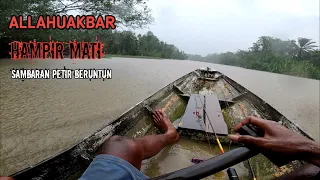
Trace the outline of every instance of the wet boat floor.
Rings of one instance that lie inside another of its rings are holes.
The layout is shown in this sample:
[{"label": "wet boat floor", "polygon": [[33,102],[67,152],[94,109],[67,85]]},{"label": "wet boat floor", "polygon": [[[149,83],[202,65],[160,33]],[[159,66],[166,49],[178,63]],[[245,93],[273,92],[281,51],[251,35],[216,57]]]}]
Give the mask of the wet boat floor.
[{"label": "wet boat floor", "polygon": [[[172,145],[166,147],[158,154],[154,157],[149,160],[144,161],[141,171],[148,176],[153,177],[179,170],[187,167],[193,165],[190,159],[195,158],[205,160],[213,157],[221,153],[218,147],[214,145],[210,145],[206,143],[200,142],[195,141],[185,137],[181,137],[178,142]],[[240,163],[234,166],[240,178],[249,179],[250,175],[249,172],[243,163]],[[205,178],[208,179],[228,179],[226,169],[212,176]]]},{"label": "wet boat floor", "polygon": [[[177,85],[178,91],[176,90],[171,91],[167,94],[158,102],[154,102],[149,105],[153,110],[162,109],[168,116],[172,123],[177,119],[183,116],[185,110],[187,105],[188,99],[182,96],[180,96],[182,92],[185,94],[199,94],[203,95],[212,94],[216,94],[220,100],[231,100],[236,97],[233,104],[221,109],[225,121],[228,127],[228,134],[233,133],[233,127],[245,117],[251,115],[253,115],[264,118],[263,113],[255,109],[253,105],[244,98],[242,98],[241,94],[223,79],[216,81],[206,81],[195,79],[192,80],[195,82],[184,82],[184,84]],[[149,177],[153,177],[169,173],[193,165],[192,158],[196,158],[205,160],[216,156],[221,153],[217,144],[200,141],[184,136],[180,136],[180,138],[175,144],[167,146],[159,153],[155,156],[149,159],[143,161],[141,171]],[[267,179],[272,179],[293,170],[293,164],[291,164],[278,168],[262,155],[258,155],[250,159],[256,176],[260,180]],[[152,134],[158,134],[162,132],[156,127],[152,117],[146,110],[140,114],[136,125],[128,131],[125,135],[133,138],[141,137]],[[252,179],[248,163],[249,162],[245,161],[233,166],[237,173],[240,179]],[[225,170],[204,179],[229,179]],[[225,152],[237,147],[228,141],[222,141]]]},{"label": "wet boat floor", "polygon": [[[180,138],[175,144],[165,147],[162,151],[152,158],[143,161],[143,165],[141,171],[149,177],[153,177],[169,173],[193,165],[192,158],[196,158],[205,160],[216,156],[221,153],[219,149],[218,145],[206,142],[199,142],[188,137],[180,136]],[[230,100],[235,97],[241,95],[233,87],[223,80],[215,82],[211,81],[197,81],[196,86],[187,88],[188,92],[181,90],[185,93],[193,94],[198,93],[203,95],[210,94],[216,94],[219,99]],[[233,104],[222,109],[223,116],[228,126],[228,132],[233,133],[233,127],[245,117],[250,115],[254,115],[259,117],[263,117],[263,113],[259,112],[245,99],[240,97]],[[187,103],[187,99],[179,95],[182,92],[171,91],[162,101],[152,104],[151,106],[153,110],[162,109],[168,116],[172,122],[181,117],[184,113]],[[258,155],[250,159],[255,173],[258,179],[271,179],[293,170],[290,164],[286,166],[279,168],[275,166],[266,158],[262,155]],[[161,133],[153,122],[151,115],[147,115],[142,117],[135,127],[130,130],[126,135],[133,137],[141,137],[145,135]],[[248,161],[243,162],[235,165],[233,167],[237,172],[240,179],[251,179],[252,177],[249,168]],[[229,179],[225,170],[204,179]],[[226,152],[235,147],[232,144],[224,142],[223,145]]]}]

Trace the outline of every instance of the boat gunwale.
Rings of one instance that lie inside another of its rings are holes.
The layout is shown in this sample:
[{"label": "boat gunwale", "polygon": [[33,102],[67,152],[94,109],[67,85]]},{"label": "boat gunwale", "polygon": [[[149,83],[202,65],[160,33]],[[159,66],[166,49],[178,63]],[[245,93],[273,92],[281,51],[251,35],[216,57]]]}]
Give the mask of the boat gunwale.
[{"label": "boat gunwale", "polygon": [[[311,136],[311,135],[306,132],[302,130],[298,124],[292,121],[285,116],[272,106],[267,102],[255,94],[251,92],[251,91],[244,87],[240,84],[234,81],[234,80],[227,76],[223,74],[223,77],[229,84],[233,84],[231,85],[238,90],[237,87],[233,86],[235,85],[239,86],[239,87],[244,89],[244,92],[249,93],[245,95],[245,98],[250,95],[254,96],[258,101],[261,101],[258,103],[253,103],[256,104],[265,104],[263,105],[269,107],[267,108],[277,113],[277,116],[280,116],[279,121],[284,120],[288,122],[289,122],[290,125],[292,125],[297,128],[297,129],[301,134],[309,139],[314,141],[314,140]],[[267,119],[269,120],[279,122],[275,119],[276,120],[271,119]],[[253,99],[248,100],[251,102],[252,100]],[[259,109],[258,107],[255,108]],[[231,83],[229,82],[230,80],[231,82]],[[281,118],[283,119],[280,119]],[[292,131],[292,128],[291,129]]]}]

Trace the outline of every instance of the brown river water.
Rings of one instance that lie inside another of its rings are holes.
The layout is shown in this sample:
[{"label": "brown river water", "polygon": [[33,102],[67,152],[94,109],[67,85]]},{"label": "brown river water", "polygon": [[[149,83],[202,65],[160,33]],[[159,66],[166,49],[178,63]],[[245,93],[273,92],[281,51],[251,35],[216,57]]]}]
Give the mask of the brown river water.
[{"label": "brown river water", "polygon": [[[97,60],[72,60],[16,61],[0,59],[0,96],[1,100],[0,129],[0,175],[8,175],[34,164],[77,143],[103,125],[116,118],[125,111],[169,83],[189,72],[198,68],[209,67],[219,70],[263,99],[291,120],[296,123],[306,132],[319,141],[319,81],[315,80],[244,69],[236,67],[207,63],[190,61],[116,58]],[[63,68],[63,66],[73,69],[80,68],[112,68],[112,80],[79,80],[75,79],[67,80],[11,80],[10,68]]]}]

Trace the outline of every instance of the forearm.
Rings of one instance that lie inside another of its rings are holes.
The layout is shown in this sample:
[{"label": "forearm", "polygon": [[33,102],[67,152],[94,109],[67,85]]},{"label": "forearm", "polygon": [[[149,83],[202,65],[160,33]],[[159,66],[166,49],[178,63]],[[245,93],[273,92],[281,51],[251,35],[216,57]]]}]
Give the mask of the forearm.
[{"label": "forearm", "polygon": [[301,158],[306,161],[319,167],[320,167],[320,147],[319,142],[311,141],[307,141],[303,150]]}]

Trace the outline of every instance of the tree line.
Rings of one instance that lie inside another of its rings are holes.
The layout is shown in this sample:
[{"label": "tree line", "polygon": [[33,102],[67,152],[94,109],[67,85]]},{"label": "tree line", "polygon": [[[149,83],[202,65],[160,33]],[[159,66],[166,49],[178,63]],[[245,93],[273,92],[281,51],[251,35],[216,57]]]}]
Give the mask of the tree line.
[{"label": "tree line", "polygon": [[282,40],[278,38],[267,36],[262,36],[247,50],[239,50],[235,52],[217,53],[209,54],[206,56],[197,55],[193,55],[189,54],[187,59],[192,60],[216,63],[241,67],[258,70],[291,75],[303,77],[316,79],[320,80],[320,52],[315,43],[315,42],[310,39],[301,37],[297,40]]},{"label": "tree line", "polygon": [[[139,34],[137,35],[131,31],[111,31],[107,32],[97,33],[99,40],[101,39],[104,42],[106,51],[111,54],[131,55],[136,56],[141,56],[156,57],[168,59],[180,59],[182,60],[187,59],[187,55],[182,51],[181,51],[175,46],[171,44],[167,44],[166,42],[161,41],[150,31],[143,35]],[[90,32],[93,33],[95,32]]]}]

